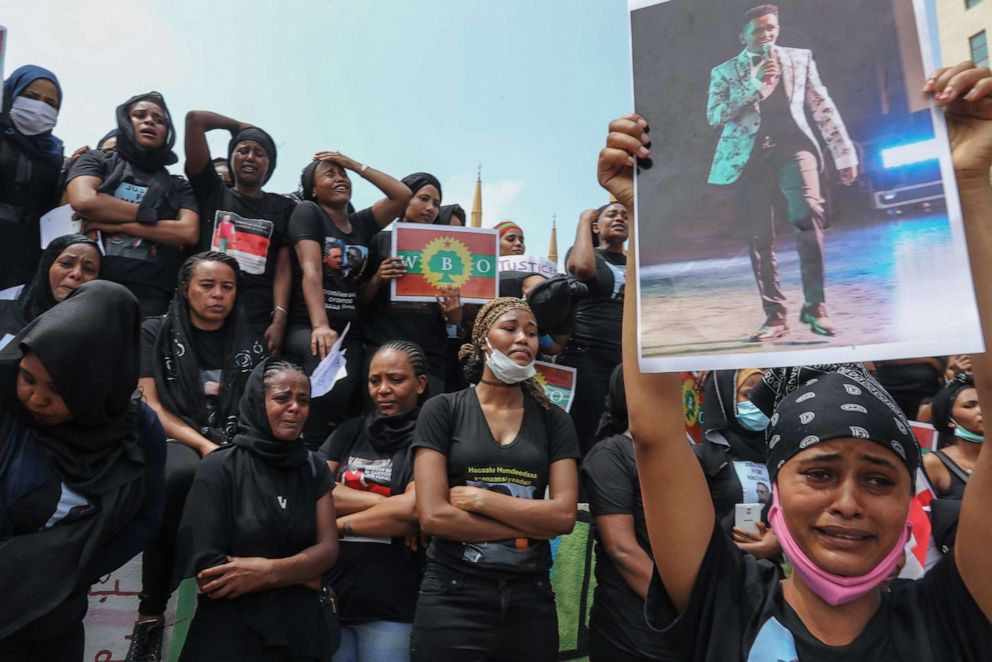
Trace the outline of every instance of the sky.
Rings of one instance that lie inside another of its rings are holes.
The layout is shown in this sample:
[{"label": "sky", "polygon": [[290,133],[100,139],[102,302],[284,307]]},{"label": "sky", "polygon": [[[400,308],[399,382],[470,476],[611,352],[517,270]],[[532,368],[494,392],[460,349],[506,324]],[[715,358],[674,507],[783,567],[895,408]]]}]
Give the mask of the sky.
[{"label": "sky", "polygon": [[[524,227],[529,253],[546,254],[552,216],[557,215],[560,259],[572,242],[580,212],[605,203],[606,194],[595,181],[595,163],[609,120],[631,110],[627,0],[279,0],[198,0],[35,0],[6,3],[0,20],[8,29],[5,75],[21,64],[39,64],[57,73],[65,95],[55,134],[65,141],[67,153],[84,144],[92,145],[115,124],[114,107],[133,95],[155,89],[163,93],[178,127],[176,174],[181,173],[183,118],[187,110],[208,109],[260,126],[275,136],[279,166],[265,190],[284,192],[296,189],[301,168],[320,150],[336,150],[398,178],[415,171],[429,171],[441,179],[445,204],[457,202],[469,212],[478,165],[482,166],[484,227],[511,218]],[[361,209],[382,196],[355,175],[354,204]],[[226,154],[227,132],[212,132],[209,143],[215,156]]]}]

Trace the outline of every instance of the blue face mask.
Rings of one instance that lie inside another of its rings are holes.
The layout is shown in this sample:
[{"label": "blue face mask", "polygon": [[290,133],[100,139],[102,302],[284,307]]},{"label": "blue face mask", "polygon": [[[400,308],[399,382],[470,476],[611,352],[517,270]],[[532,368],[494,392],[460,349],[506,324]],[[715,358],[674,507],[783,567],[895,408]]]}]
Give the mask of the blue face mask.
[{"label": "blue face mask", "polygon": [[965,441],[972,443],[983,443],[984,439],[984,435],[977,434],[966,429],[959,423],[955,421],[954,436]]},{"label": "blue face mask", "polygon": [[748,430],[757,432],[765,430],[769,423],[769,418],[755,405],[749,399],[736,404],[736,417],[741,426]]}]

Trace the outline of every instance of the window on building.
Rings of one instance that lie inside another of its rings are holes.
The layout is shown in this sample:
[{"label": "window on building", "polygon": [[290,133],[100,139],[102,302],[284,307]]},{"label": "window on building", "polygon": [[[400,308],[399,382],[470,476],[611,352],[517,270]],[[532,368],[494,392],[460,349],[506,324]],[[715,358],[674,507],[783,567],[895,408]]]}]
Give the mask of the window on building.
[{"label": "window on building", "polygon": [[966,9],[970,9],[975,6],[979,4],[983,0],[965,0]]},{"label": "window on building", "polygon": [[987,37],[987,32],[984,30],[968,38],[969,42],[971,58],[977,66],[984,67],[989,65],[989,57]]}]

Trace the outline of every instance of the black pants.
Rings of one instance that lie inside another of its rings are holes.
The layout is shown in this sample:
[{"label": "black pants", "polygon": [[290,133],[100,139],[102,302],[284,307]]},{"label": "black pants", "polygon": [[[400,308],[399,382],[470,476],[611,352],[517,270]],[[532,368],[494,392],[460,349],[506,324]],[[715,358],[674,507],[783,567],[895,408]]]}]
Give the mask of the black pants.
[{"label": "black pants", "polygon": [[412,631],[411,659],[415,662],[483,662],[508,661],[549,662],[556,660],[558,651],[558,624],[553,592],[546,577],[502,581],[482,579],[429,564],[421,585]]},{"label": "black pants", "polygon": [[774,209],[784,204],[786,217],[792,226],[799,257],[805,305],[812,306],[824,303],[823,227],[824,206],[821,198],[817,156],[807,149],[791,150],[783,148],[773,148],[765,152],[753,155],[738,185],[738,207],[763,310],[768,321],[784,321],[786,314],[785,297],[780,288],[775,250]]},{"label": "black pants", "polygon": [[165,507],[162,525],[157,536],[143,553],[142,562],[142,590],[140,594],[139,613],[146,616],[163,615],[173,589],[173,574],[176,536],[185,503],[201,458],[195,450],[175,440],[168,440],[165,469]]},{"label": "black pants", "polygon": [[575,396],[569,413],[575,426],[582,455],[586,455],[596,441],[595,434],[605,407],[605,401],[609,388],[609,381],[613,371],[622,360],[620,347],[615,348],[589,345],[570,341],[562,353],[559,363],[577,369]]},{"label": "black pants", "polygon": [[[364,341],[361,333],[353,325],[342,346],[342,350],[347,350],[345,354],[347,376],[335,384],[332,390],[324,396],[312,399],[309,417],[304,427],[303,440],[309,448],[316,449],[325,441],[336,425],[360,413],[364,396],[359,390],[365,365],[364,358]],[[311,353],[311,327],[297,324],[287,329],[284,345],[285,353],[301,364],[310,376],[320,362],[320,358]],[[338,334],[344,329],[335,327]]]}]

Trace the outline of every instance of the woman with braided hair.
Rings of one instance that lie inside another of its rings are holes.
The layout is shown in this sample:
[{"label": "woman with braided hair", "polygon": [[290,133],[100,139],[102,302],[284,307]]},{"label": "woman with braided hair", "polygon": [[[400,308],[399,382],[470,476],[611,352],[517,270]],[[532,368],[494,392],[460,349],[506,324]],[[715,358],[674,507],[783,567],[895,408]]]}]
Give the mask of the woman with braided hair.
[{"label": "woman with braided hair", "polygon": [[424,405],[414,434],[416,503],[421,530],[432,536],[413,625],[412,660],[556,660],[558,648],[557,614],[547,575],[551,565],[550,539],[571,531],[576,518],[578,445],[571,419],[559,408],[550,405],[535,377],[534,360],[538,351],[538,327],[533,314],[524,300],[506,297],[485,304],[476,316],[470,344],[463,345],[460,356],[472,387],[454,393],[437,395]]},{"label": "woman with braided hair", "polygon": [[376,412],[349,420],[337,427],[319,451],[326,461],[336,482],[333,497],[341,539],[339,560],[327,576],[337,595],[342,628],[341,646],[335,656],[336,662],[404,662],[409,660],[409,644],[423,554],[417,554],[418,543],[411,443],[421,405],[428,392],[428,357],[416,343],[402,340],[384,343],[370,361],[367,390]]}]

